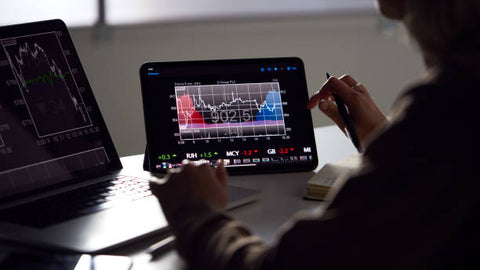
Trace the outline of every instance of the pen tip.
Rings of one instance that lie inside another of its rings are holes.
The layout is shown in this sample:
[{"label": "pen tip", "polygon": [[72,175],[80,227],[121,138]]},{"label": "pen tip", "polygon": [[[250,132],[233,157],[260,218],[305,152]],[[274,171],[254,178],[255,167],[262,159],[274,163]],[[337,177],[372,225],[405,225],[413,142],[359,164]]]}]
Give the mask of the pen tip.
[{"label": "pen tip", "polygon": [[331,77],[329,73],[327,71],[326,73],[326,77],[329,78]]}]

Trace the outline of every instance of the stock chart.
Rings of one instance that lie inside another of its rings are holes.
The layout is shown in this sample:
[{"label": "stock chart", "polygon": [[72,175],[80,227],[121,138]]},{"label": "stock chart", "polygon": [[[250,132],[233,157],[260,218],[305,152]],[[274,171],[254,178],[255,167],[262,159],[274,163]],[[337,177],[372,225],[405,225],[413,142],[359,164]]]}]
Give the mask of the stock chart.
[{"label": "stock chart", "polygon": [[265,83],[257,83],[187,86],[175,86],[175,92],[177,103],[178,122],[181,140],[200,140],[204,139],[269,136],[283,136],[286,131],[280,91],[278,82],[267,82]]},{"label": "stock chart", "polygon": [[36,130],[39,138],[92,125],[89,117],[68,63],[65,58],[63,50],[54,31],[40,34],[19,37],[3,41],[3,47],[23,98]]}]

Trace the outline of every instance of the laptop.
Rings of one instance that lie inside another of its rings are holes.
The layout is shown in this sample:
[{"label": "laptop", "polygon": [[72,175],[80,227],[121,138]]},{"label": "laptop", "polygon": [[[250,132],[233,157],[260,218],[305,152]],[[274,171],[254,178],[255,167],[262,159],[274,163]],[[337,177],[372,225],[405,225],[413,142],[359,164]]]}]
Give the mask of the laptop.
[{"label": "laptop", "polygon": [[[169,233],[166,221],[156,198],[151,193],[148,187],[148,174],[143,171],[140,163],[137,175],[121,175],[122,165],[108,131],[66,27],[60,19],[12,26],[0,27],[0,79],[2,86],[0,93],[0,241],[10,241],[64,252],[85,253],[100,253],[157,233]],[[229,188],[229,208],[236,207],[256,200],[258,192],[243,188],[235,188],[234,195]]]},{"label": "laptop", "polygon": [[144,63],[140,69],[140,73],[147,142],[147,150],[144,167],[154,173],[165,173],[168,169],[182,166],[182,160],[204,160],[214,165],[220,158],[230,174],[245,174],[274,173],[296,171],[311,171],[317,167],[318,161],[311,112],[305,107],[308,97],[304,65],[300,58],[292,57],[280,58],[238,59]]},{"label": "laptop", "polygon": [[13,241],[38,247],[82,253],[98,253],[167,229],[167,224],[157,201],[148,190],[148,180],[129,175],[119,175],[122,165],[108,131],[66,27],[60,19],[12,26],[0,27],[0,223],[0,241]]}]

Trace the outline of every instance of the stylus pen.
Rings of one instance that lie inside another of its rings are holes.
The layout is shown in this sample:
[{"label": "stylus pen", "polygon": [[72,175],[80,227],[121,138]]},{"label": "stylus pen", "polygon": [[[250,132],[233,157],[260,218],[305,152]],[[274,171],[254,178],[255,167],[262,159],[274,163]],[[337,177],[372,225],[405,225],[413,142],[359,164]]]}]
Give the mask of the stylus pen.
[{"label": "stylus pen", "polygon": [[154,244],[148,248],[148,252],[151,256],[151,261],[155,260],[163,254],[170,250],[174,247],[175,243],[175,236],[172,235]]},{"label": "stylus pen", "polygon": [[[363,152],[358,135],[355,129],[352,121],[347,112],[345,105],[343,101],[338,95],[334,94],[332,94],[334,98],[337,105],[338,110],[345,125],[346,130],[349,137],[359,153]],[[328,80],[331,77],[327,71],[326,75]]]}]

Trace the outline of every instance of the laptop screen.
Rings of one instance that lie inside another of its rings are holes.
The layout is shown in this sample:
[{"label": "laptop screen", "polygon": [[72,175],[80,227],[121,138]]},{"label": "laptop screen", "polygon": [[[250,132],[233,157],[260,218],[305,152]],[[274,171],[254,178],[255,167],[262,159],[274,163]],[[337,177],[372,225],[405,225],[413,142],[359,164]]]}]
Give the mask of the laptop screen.
[{"label": "laptop screen", "polygon": [[223,60],[156,63],[147,63],[140,69],[148,148],[149,166],[151,170],[161,172],[180,166],[183,159],[197,160],[204,159],[213,163],[218,159],[222,159],[230,173],[252,173],[303,170],[313,170],[317,165],[317,156],[311,114],[305,107],[308,97],[303,62],[298,58],[271,58],[265,59]]},{"label": "laptop screen", "polygon": [[0,27],[0,182],[0,198],[66,181],[112,169],[120,169],[121,165],[118,157],[66,27],[62,20],[49,21],[4,27]]}]

